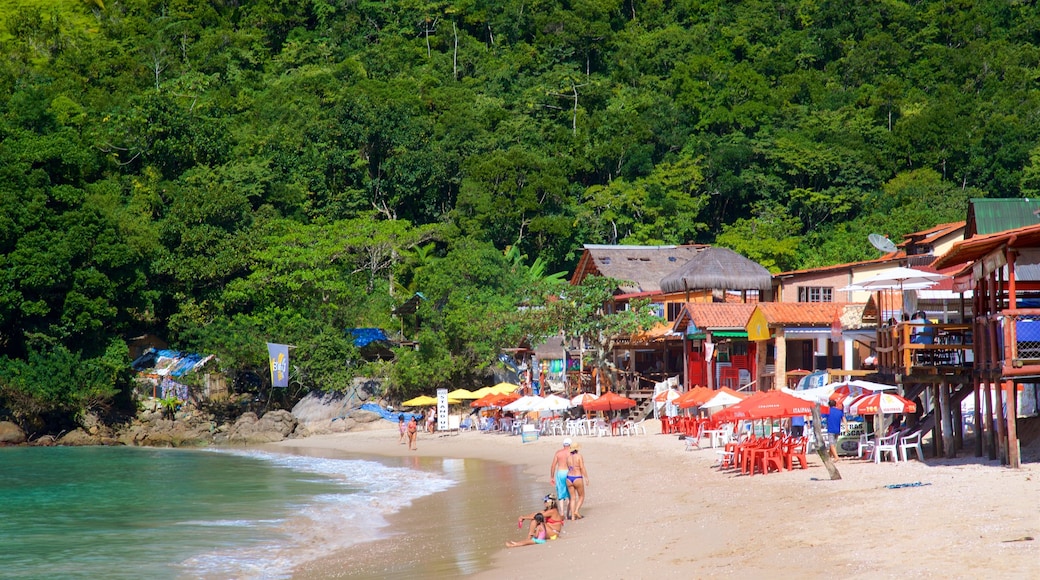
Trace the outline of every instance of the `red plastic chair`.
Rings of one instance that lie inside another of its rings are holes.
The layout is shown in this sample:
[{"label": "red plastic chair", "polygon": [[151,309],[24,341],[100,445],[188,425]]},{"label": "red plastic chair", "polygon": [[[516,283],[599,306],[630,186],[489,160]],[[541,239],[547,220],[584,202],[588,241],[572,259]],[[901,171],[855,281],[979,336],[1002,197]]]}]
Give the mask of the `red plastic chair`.
[{"label": "red plastic chair", "polygon": [[807,443],[807,438],[800,438],[788,443],[785,449],[783,457],[784,459],[784,467],[788,470],[792,470],[794,460],[797,459],[802,470],[808,468],[806,451]]},{"label": "red plastic chair", "polygon": [[[757,455],[757,462],[762,474],[768,474],[771,468],[775,468],[775,471],[781,471],[784,469],[783,462],[782,445],[778,443],[768,447],[760,449]],[[750,475],[754,476],[754,466]]]}]

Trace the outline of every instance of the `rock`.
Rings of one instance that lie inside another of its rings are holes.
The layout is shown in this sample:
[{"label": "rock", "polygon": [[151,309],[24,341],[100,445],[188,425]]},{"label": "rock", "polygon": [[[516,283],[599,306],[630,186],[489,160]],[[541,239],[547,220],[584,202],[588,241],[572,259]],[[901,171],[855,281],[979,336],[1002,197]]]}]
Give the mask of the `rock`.
[{"label": "rock", "polygon": [[27,438],[25,432],[15,423],[7,421],[0,421],[0,444],[21,444],[26,442]]},{"label": "rock", "polygon": [[358,423],[370,423],[384,418],[381,415],[375,412],[361,409],[358,409],[351,412],[348,417]]},{"label": "rock", "polygon": [[31,442],[32,445],[37,446],[46,446],[44,447],[54,446],[56,443],[56,438],[52,435],[44,435]]},{"label": "rock", "polygon": [[283,410],[277,410],[266,413],[262,418],[258,419],[254,413],[245,413],[237,421],[230,431],[228,438],[230,443],[259,444],[281,441],[288,437],[297,427],[297,420],[290,412]]},{"label": "rock", "polygon": [[80,427],[70,432],[59,438],[57,444],[65,446],[78,446],[99,445],[101,442],[100,438],[89,434]]}]

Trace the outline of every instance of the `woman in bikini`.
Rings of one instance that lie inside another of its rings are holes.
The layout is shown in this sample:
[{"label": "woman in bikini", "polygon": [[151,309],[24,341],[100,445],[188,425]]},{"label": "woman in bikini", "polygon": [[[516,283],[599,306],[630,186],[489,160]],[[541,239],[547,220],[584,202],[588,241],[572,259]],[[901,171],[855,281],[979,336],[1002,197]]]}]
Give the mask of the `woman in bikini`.
[{"label": "woman in bikini", "polygon": [[414,415],[413,414],[407,426],[407,430],[408,442],[409,450],[417,450],[416,440],[417,438],[417,432],[418,426]]},{"label": "woman in bikini", "polygon": [[520,516],[518,523],[518,527],[522,527],[523,522],[530,519],[532,523],[530,527],[529,534],[534,532],[535,523],[535,516],[540,515],[544,518],[544,523],[546,527],[548,539],[552,540],[558,538],[562,531],[565,518],[559,511],[556,499],[553,495],[547,495],[543,498],[544,506],[542,511],[533,513],[528,515]]},{"label": "woman in bikini", "polygon": [[588,477],[583,458],[579,453],[580,445],[576,444],[571,447],[566,463],[568,468],[567,481],[568,493],[570,496],[570,519],[575,520],[584,518],[579,512],[585,500],[585,489],[589,482]]},{"label": "woman in bikini", "polygon": [[534,515],[534,519],[528,539],[519,542],[515,541],[507,542],[505,547],[516,547],[539,544],[544,544],[548,534],[546,528],[545,519],[540,512]]}]

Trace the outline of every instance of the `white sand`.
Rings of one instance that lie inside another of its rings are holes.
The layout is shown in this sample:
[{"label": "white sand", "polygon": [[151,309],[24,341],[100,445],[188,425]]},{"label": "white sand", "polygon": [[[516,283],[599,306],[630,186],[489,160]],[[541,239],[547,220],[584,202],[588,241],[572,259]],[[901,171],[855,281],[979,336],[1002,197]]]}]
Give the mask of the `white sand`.
[{"label": "white sand", "polygon": [[[657,423],[649,420],[650,434],[631,437],[579,438],[591,480],[583,520],[566,523],[564,538],[544,545],[488,551],[486,568],[473,574],[476,578],[909,578],[1040,578],[1040,464],[1028,463],[1016,471],[976,457],[877,464],[847,459],[837,463],[843,479],[831,482],[818,458],[810,455],[810,468],[750,477],[714,469],[715,453],[710,449],[687,451],[675,436],[657,434]],[[294,440],[275,445],[280,449],[305,448],[310,453],[342,451],[388,456],[448,457],[482,459],[518,465],[549,492],[549,464],[563,437],[546,437],[524,445],[519,437],[469,432],[450,437],[421,436],[417,453],[397,444],[396,426],[386,423],[388,428]],[[524,537],[516,528],[516,513],[488,513],[480,533],[488,547]],[[301,578],[351,576],[352,564],[366,552],[359,550],[346,554],[330,554],[328,561],[301,571]],[[407,545],[386,543],[374,551],[386,558]],[[928,485],[889,490],[886,485],[914,482]],[[413,509],[427,509],[441,500],[433,496]],[[432,571],[424,577],[449,577],[456,574]]]}]

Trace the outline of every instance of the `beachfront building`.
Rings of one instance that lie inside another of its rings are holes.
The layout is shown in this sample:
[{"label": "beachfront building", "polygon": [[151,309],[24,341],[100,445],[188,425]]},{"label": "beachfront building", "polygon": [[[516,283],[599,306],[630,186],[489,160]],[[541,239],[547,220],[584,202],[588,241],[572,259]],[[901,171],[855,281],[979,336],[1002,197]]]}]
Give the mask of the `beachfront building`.
[{"label": "beachfront building", "polygon": [[757,370],[755,365],[757,344],[748,340],[746,324],[757,303],[732,303],[686,303],[672,324],[672,332],[682,337],[685,366],[683,383],[687,389],[699,385],[714,389],[728,387],[737,390],[744,390],[754,385],[753,378]]},{"label": "beachfront building", "polygon": [[[592,274],[623,280],[615,295],[613,308],[624,308],[631,299],[647,298],[655,305],[660,322],[646,331],[617,338],[612,356],[618,383],[615,387],[635,399],[649,402],[655,385],[675,377],[686,387],[708,383],[707,366],[712,366],[712,376],[726,368],[726,381],[735,370],[738,383],[741,367],[750,375],[752,360],[745,353],[736,355],[739,367],[733,367],[733,352],[742,352],[739,347],[722,355],[713,342],[687,335],[688,323],[677,328],[676,322],[689,305],[696,304],[701,309],[753,303],[771,298],[772,276],[760,265],[728,249],[701,245],[669,246],[611,246],[587,245],[570,283],[577,284]],[[741,325],[734,325],[729,331],[743,333]],[[734,339],[743,337],[715,335],[715,338]],[[691,381],[690,374],[691,365],[697,378]],[[644,404],[638,409],[653,408],[651,404]],[[734,341],[726,340],[724,350]]]},{"label": "beachfront building", "polygon": [[[973,290],[974,318],[968,328],[973,340],[969,341],[973,358],[970,393],[974,398],[974,422],[980,432],[975,441],[977,455],[987,454],[1015,468],[1021,463],[1017,430],[1017,418],[1025,414],[1036,414],[1037,386],[1040,381],[1040,203],[1032,215],[1033,224],[1001,232],[974,236],[959,243],[934,263],[935,267],[958,267],[955,282],[955,290]],[[950,441],[951,429],[945,429],[944,449],[948,457],[955,452],[954,441]],[[943,415],[943,421],[952,420],[953,412]]]},{"label": "beachfront building", "polygon": [[[845,304],[832,302],[774,302],[758,304],[752,312],[746,325],[747,338],[756,344],[756,382],[761,390],[768,390],[784,386],[793,388],[799,379],[813,370],[842,369],[844,365],[837,341],[832,339],[841,337],[841,318],[845,311]],[[837,334],[833,329],[837,325]]]}]

